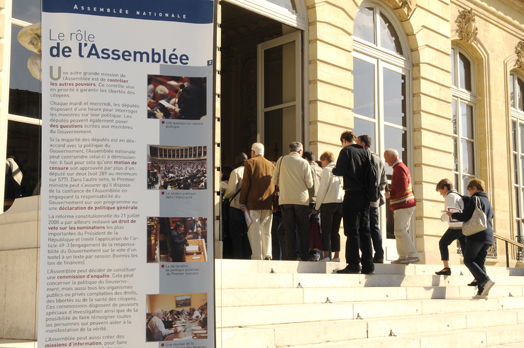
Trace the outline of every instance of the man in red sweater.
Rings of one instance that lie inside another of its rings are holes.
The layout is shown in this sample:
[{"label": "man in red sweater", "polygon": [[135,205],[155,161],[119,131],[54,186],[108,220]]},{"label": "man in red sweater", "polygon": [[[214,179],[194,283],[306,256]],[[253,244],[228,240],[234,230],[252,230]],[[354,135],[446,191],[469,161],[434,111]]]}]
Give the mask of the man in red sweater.
[{"label": "man in red sweater", "polygon": [[389,166],[393,168],[390,190],[386,192],[386,197],[390,199],[390,208],[394,214],[394,232],[399,259],[391,263],[396,264],[405,264],[414,263],[420,261],[418,253],[415,246],[408,233],[409,224],[416,207],[416,201],[413,192],[411,179],[409,170],[405,164],[400,160],[398,152],[394,149],[389,149],[384,152],[384,157]]}]

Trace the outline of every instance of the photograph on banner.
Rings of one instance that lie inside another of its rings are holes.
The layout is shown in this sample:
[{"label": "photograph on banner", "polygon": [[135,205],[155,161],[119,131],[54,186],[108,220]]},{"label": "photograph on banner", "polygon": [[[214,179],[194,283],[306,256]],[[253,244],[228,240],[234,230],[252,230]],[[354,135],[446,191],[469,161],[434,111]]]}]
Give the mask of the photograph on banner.
[{"label": "photograph on banner", "polygon": [[208,333],[207,318],[208,312],[207,303],[208,293],[193,293],[189,294],[168,294],[146,295],[146,339],[148,342],[153,341],[168,341],[180,339],[208,339]]},{"label": "photograph on banner", "polygon": [[151,119],[170,119],[193,120],[202,120],[206,119],[207,108],[206,97],[206,77],[200,77],[175,76],[155,75],[149,75],[147,83],[147,108],[148,112],[147,117]]},{"label": "photograph on banner", "polygon": [[207,146],[172,146],[148,145],[147,164],[148,162],[148,178],[147,183],[148,189],[167,190],[201,190],[207,188]]},{"label": "photograph on banner", "polygon": [[170,262],[207,262],[207,218],[203,217],[147,217],[147,263]]}]

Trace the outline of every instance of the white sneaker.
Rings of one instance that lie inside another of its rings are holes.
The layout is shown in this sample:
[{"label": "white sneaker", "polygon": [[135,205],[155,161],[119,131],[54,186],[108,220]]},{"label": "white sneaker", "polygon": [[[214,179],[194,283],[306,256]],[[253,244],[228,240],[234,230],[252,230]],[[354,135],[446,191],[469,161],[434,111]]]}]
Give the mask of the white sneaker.
[{"label": "white sneaker", "polygon": [[477,294],[478,295],[475,295],[471,298],[476,299],[483,299],[487,300],[488,298],[488,296],[481,295]]},{"label": "white sneaker", "polygon": [[340,262],[340,258],[334,258],[336,259],[332,259],[331,262]]},{"label": "white sneaker", "polygon": [[321,258],[320,262],[329,262],[330,260],[330,258],[328,257],[326,257],[322,259]]},{"label": "white sneaker", "polygon": [[400,260],[400,263],[403,264],[415,263],[420,261],[420,258],[417,256],[413,257],[408,257],[405,259]]},{"label": "white sneaker", "polygon": [[483,296],[487,297],[491,288],[495,285],[495,282],[489,279],[488,279],[483,286],[483,290],[481,294]]}]

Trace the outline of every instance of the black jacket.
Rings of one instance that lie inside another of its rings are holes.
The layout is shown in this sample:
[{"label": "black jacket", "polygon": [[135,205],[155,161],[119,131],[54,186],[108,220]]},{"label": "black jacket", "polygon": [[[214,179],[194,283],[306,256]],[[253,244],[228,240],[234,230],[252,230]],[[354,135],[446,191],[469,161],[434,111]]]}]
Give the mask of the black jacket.
[{"label": "black jacket", "polygon": [[337,161],[336,166],[332,172],[334,176],[343,176],[343,186],[344,190],[366,190],[366,180],[365,175],[370,164],[370,155],[368,151],[361,146],[356,144],[345,146],[340,152]]},{"label": "black jacket", "polygon": [[453,213],[451,218],[461,221],[467,221],[471,218],[476,207],[476,201],[480,200],[480,206],[483,211],[486,215],[487,219],[487,229],[470,236],[466,237],[468,242],[470,240],[485,243],[492,245],[494,244],[494,240],[492,224],[492,220],[494,216],[493,210],[490,202],[486,193],[482,192],[476,192],[471,198],[468,203],[464,208],[463,213]]}]

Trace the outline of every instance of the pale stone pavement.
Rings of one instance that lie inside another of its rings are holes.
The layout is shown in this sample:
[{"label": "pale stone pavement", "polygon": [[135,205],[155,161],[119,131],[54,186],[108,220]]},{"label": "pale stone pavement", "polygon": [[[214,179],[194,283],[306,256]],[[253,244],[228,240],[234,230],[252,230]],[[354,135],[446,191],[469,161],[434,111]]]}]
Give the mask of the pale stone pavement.
[{"label": "pale stone pavement", "polygon": [[37,346],[37,341],[21,340],[0,339],[0,348],[36,348]]},{"label": "pale stone pavement", "polygon": [[[22,340],[18,340],[0,339],[0,348],[37,348],[37,342],[35,341]],[[488,348],[524,348],[524,342],[520,343],[516,343],[504,345],[500,345],[487,347]]]}]

